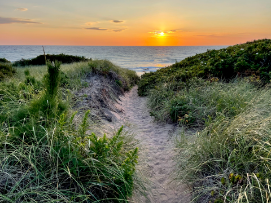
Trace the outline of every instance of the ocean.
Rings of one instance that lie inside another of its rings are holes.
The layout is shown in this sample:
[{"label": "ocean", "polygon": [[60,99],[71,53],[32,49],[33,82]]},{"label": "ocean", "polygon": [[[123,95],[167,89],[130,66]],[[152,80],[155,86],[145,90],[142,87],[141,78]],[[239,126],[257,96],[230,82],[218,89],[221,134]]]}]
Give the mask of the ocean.
[{"label": "ocean", "polygon": [[[88,58],[97,59],[107,59],[119,66],[125,68],[132,69],[141,74],[145,71],[155,71],[163,67],[168,66],[187,57],[192,56],[198,53],[202,53],[207,51],[207,49],[220,49],[228,46],[44,46],[46,54],[58,54],[62,53],[70,55],[84,56]],[[43,50],[42,46],[32,45],[0,45],[0,58],[5,58],[11,61],[21,60],[22,58],[27,59],[33,58],[39,55],[43,54]]]}]

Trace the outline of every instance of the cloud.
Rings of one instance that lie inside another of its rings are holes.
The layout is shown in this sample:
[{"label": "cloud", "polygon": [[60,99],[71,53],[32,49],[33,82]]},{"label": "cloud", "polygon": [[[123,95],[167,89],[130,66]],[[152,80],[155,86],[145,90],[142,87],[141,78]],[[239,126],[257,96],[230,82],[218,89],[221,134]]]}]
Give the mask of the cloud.
[{"label": "cloud", "polygon": [[34,20],[28,19],[14,18],[10,18],[0,17],[0,24],[11,24],[15,23],[24,24],[41,24],[43,23],[32,21]]},{"label": "cloud", "polygon": [[18,8],[15,10],[20,11],[27,11],[29,9],[25,8]]},{"label": "cloud", "polygon": [[91,28],[84,28],[87,29],[92,30],[103,31],[107,31],[109,29],[105,28],[93,27],[89,27]]},{"label": "cloud", "polygon": [[170,30],[164,31],[158,30],[149,32],[150,34],[159,35],[162,33],[167,34],[172,34],[177,32],[179,30],[176,29],[174,30]]},{"label": "cloud", "polygon": [[114,29],[111,31],[116,32],[121,32],[127,29],[124,28],[122,29]]},{"label": "cloud", "polygon": [[85,25],[90,26],[94,25],[95,24],[100,23],[98,22],[86,22]]},{"label": "cloud", "polygon": [[168,30],[170,31],[165,31],[165,33],[171,34],[172,33],[176,33],[178,31],[176,30]]},{"label": "cloud", "polygon": [[105,28],[95,27],[91,27],[87,28],[84,28],[90,30],[102,31],[117,32],[121,32],[127,29],[127,28],[112,29]]},{"label": "cloud", "polygon": [[124,23],[124,21],[122,20],[111,20],[112,23]]}]

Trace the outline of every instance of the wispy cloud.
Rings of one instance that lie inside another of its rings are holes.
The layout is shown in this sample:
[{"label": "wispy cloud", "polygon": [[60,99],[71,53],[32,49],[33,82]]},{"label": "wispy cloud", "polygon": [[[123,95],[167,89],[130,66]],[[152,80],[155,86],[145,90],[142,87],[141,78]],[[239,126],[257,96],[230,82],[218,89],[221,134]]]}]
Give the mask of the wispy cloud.
[{"label": "wispy cloud", "polygon": [[94,25],[95,24],[100,23],[98,22],[86,22],[85,25],[90,26]]},{"label": "wispy cloud", "polygon": [[125,30],[127,30],[127,28],[126,27],[122,28],[111,29],[107,28],[93,27],[89,27],[84,29],[92,30],[101,31],[116,32],[121,32]]},{"label": "wispy cloud", "polygon": [[86,29],[93,30],[102,31],[106,31],[109,29],[105,28],[95,27],[90,27],[88,28],[84,28]]},{"label": "wispy cloud", "polygon": [[28,19],[14,18],[10,18],[0,17],[0,24],[11,24],[15,23],[24,24],[41,24],[43,23],[32,21],[34,20]]},{"label": "wispy cloud", "polygon": [[112,20],[109,22],[116,23],[124,23],[126,21],[120,20]]},{"label": "wispy cloud", "polygon": [[20,11],[27,11],[29,9],[25,8],[18,8],[15,10]]},{"label": "wispy cloud", "polygon": [[152,31],[148,33],[156,35],[167,34],[172,34],[177,32],[179,30],[169,30],[165,31],[159,30],[154,30],[156,31]]},{"label": "wispy cloud", "polygon": [[125,28],[121,29],[114,29],[111,31],[116,32],[121,32],[127,29]]}]

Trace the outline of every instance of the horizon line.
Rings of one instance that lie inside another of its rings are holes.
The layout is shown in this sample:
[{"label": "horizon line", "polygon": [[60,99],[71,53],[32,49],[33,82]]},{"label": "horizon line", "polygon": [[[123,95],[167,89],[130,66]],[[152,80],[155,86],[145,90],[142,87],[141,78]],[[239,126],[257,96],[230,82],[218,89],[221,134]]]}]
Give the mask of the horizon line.
[{"label": "horizon line", "polygon": [[[41,45],[43,44],[39,45],[26,45],[28,44],[22,45],[1,45],[0,43],[0,46],[76,46],[93,47],[189,47],[206,46],[234,46],[232,45],[179,45],[174,46],[170,45],[166,46],[162,45],[164,46],[155,45],[153,46],[137,45]],[[244,43],[239,43],[242,44]],[[238,44],[233,44],[236,45]]]}]

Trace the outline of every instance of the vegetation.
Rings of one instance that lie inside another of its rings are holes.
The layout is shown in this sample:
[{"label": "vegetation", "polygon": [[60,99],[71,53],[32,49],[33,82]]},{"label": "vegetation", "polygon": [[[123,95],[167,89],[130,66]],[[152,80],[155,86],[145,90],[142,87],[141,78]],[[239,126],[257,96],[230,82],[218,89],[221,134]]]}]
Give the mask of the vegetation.
[{"label": "vegetation", "polygon": [[[228,84],[217,82],[201,88],[207,90],[205,98],[202,107],[205,108],[205,103],[211,106],[209,102],[214,101],[212,105],[215,116],[209,116],[205,119],[204,128],[193,136],[185,136],[184,134],[177,139],[177,147],[179,150],[176,160],[177,167],[176,172],[178,180],[189,184],[193,186],[194,202],[269,202],[271,195],[269,181],[271,177],[270,168],[270,151],[271,131],[270,133],[271,119],[270,108],[271,104],[270,87],[258,89],[252,85],[247,81],[235,81]],[[208,89],[218,89],[218,95],[212,94]],[[190,92],[196,92],[198,87],[192,87]],[[201,95],[192,99],[202,99]],[[216,99],[222,96],[222,101]],[[225,87],[220,90],[216,87]],[[232,90],[231,94],[226,93]],[[192,94],[187,92],[184,94]],[[230,89],[226,90],[227,86]]]},{"label": "vegetation", "polygon": [[0,63],[10,63],[10,61],[8,61],[8,60],[4,58],[0,58]]},{"label": "vegetation", "polygon": [[[61,53],[63,54],[48,54],[46,55],[46,59],[50,61],[58,61],[62,63],[71,63],[87,61],[90,60],[82,56],[78,56],[68,55]],[[40,55],[32,59],[22,59],[13,63],[13,66],[17,67],[18,66],[22,66],[39,65],[45,65],[45,59],[44,55]]]},{"label": "vegetation", "polygon": [[[81,88],[84,84],[80,81],[93,70],[93,62],[83,62],[71,65],[61,65],[59,61],[52,62],[48,61],[46,66],[18,68],[15,76],[0,83],[0,155],[1,159],[0,166],[0,201],[7,202],[127,202],[127,197],[131,196],[134,186],[134,174],[137,161],[138,151],[135,140],[122,127],[109,137],[105,135],[101,137],[90,131],[93,126],[89,126],[89,110],[84,115],[81,122],[75,122],[76,114],[71,108],[71,95],[70,90]],[[112,64],[112,67],[120,72],[124,82],[131,88],[136,72],[126,71]],[[104,61],[97,61],[97,66]]]},{"label": "vegetation", "polygon": [[[121,68],[115,65],[111,62],[107,60],[97,60],[89,62],[89,65],[92,71],[92,72],[108,77],[115,78],[115,83],[124,88],[124,90],[129,90],[133,85],[137,84],[139,80],[139,76],[133,71],[128,69]],[[120,78],[115,76],[117,75],[116,74],[120,76]]]},{"label": "vegetation", "polygon": [[[178,151],[176,157],[176,181],[186,183],[193,188],[193,201],[202,203],[243,202],[269,202],[271,197],[270,186],[269,182],[271,177],[270,169],[271,115],[270,77],[271,65],[271,41],[266,39],[233,46],[219,50],[210,50],[205,53],[194,56],[153,73],[144,74],[139,84],[139,95],[148,95],[148,104],[151,110],[150,114],[158,120],[166,122],[171,121],[180,124],[184,127],[184,132],[175,140]],[[199,131],[193,135],[187,136],[186,129]]]},{"label": "vegetation", "polygon": [[10,63],[6,63],[6,62],[4,63],[0,62],[0,81],[7,77],[11,77],[16,71],[15,70]]},{"label": "vegetation", "polygon": [[146,96],[149,89],[153,89],[156,85],[162,82],[169,82],[173,81],[178,82],[185,82],[194,77],[207,78],[217,77],[220,79],[229,80],[237,76],[252,76],[259,77],[263,83],[269,83],[271,76],[271,39],[264,39],[237,45],[228,47],[228,48],[217,50],[209,50],[204,53],[189,57],[168,67],[149,73],[143,75],[139,84],[139,88],[138,92],[140,96]]}]

